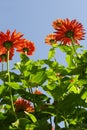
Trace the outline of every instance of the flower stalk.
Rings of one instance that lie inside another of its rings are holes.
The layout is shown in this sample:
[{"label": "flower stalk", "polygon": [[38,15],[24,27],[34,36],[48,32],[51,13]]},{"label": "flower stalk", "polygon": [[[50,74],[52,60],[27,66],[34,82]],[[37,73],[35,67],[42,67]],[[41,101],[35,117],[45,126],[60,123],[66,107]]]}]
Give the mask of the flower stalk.
[{"label": "flower stalk", "polygon": [[74,43],[74,39],[71,37],[72,46],[75,54],[78,58],[78,55],[75,48]]},{"label": "flower stalk", "polygon": [[[9,62],[9,48],[7,51],[7,71],[8,79],[8,83],[10,83],[10,75]],[[11,103],[11,107],[13,111],[14,112],[15,112],[13,100],[12,94],[11,87],[9,87],[10,97]]]},{"label": "flower stalk", "polygon": [[2,73],[4,70],[4,61],[2,61]]}]

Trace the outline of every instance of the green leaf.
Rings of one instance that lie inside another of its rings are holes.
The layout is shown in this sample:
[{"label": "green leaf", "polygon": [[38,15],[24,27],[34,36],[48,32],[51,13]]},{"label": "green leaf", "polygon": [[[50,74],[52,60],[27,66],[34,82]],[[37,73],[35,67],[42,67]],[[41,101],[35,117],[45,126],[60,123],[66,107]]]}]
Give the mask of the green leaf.
[{"label": "green leaf", "polygon": [[27,124],[25,130],[36,130],[36,125],[32,123],[33,124]]},{"label": "green leaf", "polygon": [[57,80],[57,77],[54,70],[53,69],[49,69],[48,71],[47,69],[47,78],[52,80],[55,81]]},{"label": "green leaf", "polygon": [[73,85],[72,85],[68,91],[69,92],[74,92],[75,94],[81,92],[79,91],[78,91],[77,87]]},{"label": "green leaf", "polygon": [[59,44],[58,46],[62,51],[67,53],[68,54],[72,54],[72,50],[71,46],[68,46]]},{"label": "green leaf", "polygon": [[4,114],[0,112],[0,120],[2,120],[6,119],[6,115],[5,117]]},{"label": "green leaf", "polygon": [[18,83],[14,82],[9,82],[5,84],[12,88],[16,90],[21,89],[20,85]]},{"label": "green leaf", "polygon": [[82,64],[83,65],[80,65],[72,69],[71,69],[69,74],[72,75],[83,74],[86,68],[86,65]]},{"label": "green leaf", "polygon": [[85,91],[82,95],[81,97],[83,100],[87,98],[87,91]]},{"label": "green leaf", "polygon": [[0,79],[2,79],[4,81],[8,80],[7,79],[7,71],[4,71],[0,72]]},{"label": "green leaf", "polygon": [[53,48],[51,48],[48,54],[48,58],[49,60],[55,56],[55,54],[56,50]]},{"label": "green leaf", "polygon": [[38,69],[36,73],[35,74],[31,74],[30,81],[32,83],[37,85],[41,85],[45,82],[46,78],[47,77],[45,72],[46,68],[41,68],[43,69]]},{"label": "green leaf", "polygon": [[87,84],[87,79],[83,78],[85,79],[79,79],[79,81],[78,81],[81,86]]},{"label": "green leaf", "polygon": [[0,88],[0,96],[3,94],[6,88],[4,85],[1,85]]},{"label": "green leaf", "polygon": [[53,83],[49,84],[46,86],[49,90],[54,90],[57,86],[57,84]]},{"label": "green leaf", "polygon": [[73,61],[73,56],[71,55],[66,55],[66,60],[68,64],[69,67],[75,66],[74,62]]},{"label": "green leaf", "polygon": [[28,115],[33,122],[33,123],[37,122],[37,121],[36,117],[32,114],[25,111],[25,114]]},{"label": "green leaf", "polygon": [[[16,120],[16,121],[12,123],[12,127],[11,125],[10,128],[12,130],[12,129],[14,130],[18,129],[16,130],[23,130],[21,129],[25,130],[26,125],[30,123],[29,120],[30,119],[24,118],[20,118]],[[27,130],[27,129],[26,128],[26,130]]]},{"label": "green leaf", "polygon": [[16,82],[20,82],[20,75],[17,74],[13,72],[10,72],[11,81]]},{"label": "green leaf", "polygon": [[24,54],[20,54],[21,61],[24,63],[25,63],[30,59]]}]

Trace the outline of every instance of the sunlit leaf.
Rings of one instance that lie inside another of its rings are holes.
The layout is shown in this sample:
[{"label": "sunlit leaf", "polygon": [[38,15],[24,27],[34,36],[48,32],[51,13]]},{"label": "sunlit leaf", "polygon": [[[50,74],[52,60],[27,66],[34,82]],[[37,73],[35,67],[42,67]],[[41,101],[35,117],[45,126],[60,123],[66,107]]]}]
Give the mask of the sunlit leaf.
[{"label": "sunlit leaf", "polygon": [[48,58],[49,60],[55,56],[56,50],[53,48],[51,48],[48,54]]},{"label": "sunlit leaf", "polygon": [[71,67],[75,66],[75,64],[73,60],[73,56],[71,55],[66,55],[66,60],[68,64],[69,67],[73,66]]},{"label": "sunlit leaf", "polygon": [[34,123],[38,121],[37,120],[36,117],[32,114],[25,111],[26,115],[28,115],[30,118]]},{"label": "sunlit leaf", "polygon": [[21,61],[25,63],[29,60],[29,56],[28,58],[25,54],[20,54]]},{"label": "sunlit leaf", "polygon": [[35,74],[31,74],[30,81],[32,83],[38,85],[43,84],[45,81],[47,76],[46,75],[46,71],[45,73],[46,68],[42,68],[44,69],[38,69],[36,73]]},{"label": "sunlit leaf", "polygon": [[20,85],[18,83],[14,82],[8,82],[5,84],[12,88],[16,90],[21,89]]}]

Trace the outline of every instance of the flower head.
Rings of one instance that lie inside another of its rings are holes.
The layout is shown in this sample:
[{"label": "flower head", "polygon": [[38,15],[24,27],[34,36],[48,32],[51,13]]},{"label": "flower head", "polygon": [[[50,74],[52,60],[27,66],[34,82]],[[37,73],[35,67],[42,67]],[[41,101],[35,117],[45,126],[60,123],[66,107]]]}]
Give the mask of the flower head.
[{"label": "flower head", "polygon": [[83,40],[85,32],[84,31],[83,25],[76,20],[76,19],[70,21],[68,18],[63,20],[61,19],[59,19],[53,22],[53,26],[55,30],[56,28],[56,33],[55,31],[56,36],[56,40],[62,42],[62,44],[66,44],[65,45],[67,44],[70,45],[72,42],[71,38],[72,39],[73,39],[75,44],[79,44],[78,43],[79,40]]},{"label": "flower head", "polygon": [[19,32],[17,33],[15,29],[11,34],[11,31],[9,30],[7,30],[6,33],[2,32],[0,32],[0,48],[4,48],[3,47],[7,49],[17,48],[15,47],[19,45],[21,45],[19,44],[23,41],[22,36],[24,35]]},{"label": "flower head", "polygon": [[[6,48],[2,48],[1,50],[0,48],[0,62],[4,61],[7,62],[7,49]],[[14,55],[14,49],[11,49],[9,52],[9,60],[12,60],[12,58]]]},{"label": "flower head", "polygon": [[34,53],[35,49],[34,43],[28,40],[24,40],[22,45],[21,43],[20,46],[17,47],[17,51],[28,55],[32,55]]},{"label": "flower head", "polygon": [[15,106],[15,111],[18,112],[23,111],[30,112],[34,112],[34,110],[33,105],[32,107],[29,101],[22,98],[19,98],[14,102]]},{"label": "flower head", "polygon": [[57,40],[56,42],[56,34],[51,34],[47,35],[45,39],[45,43],[50,44],[48,45],[56,44]]},{"label": "flower head", "polygon": [[64,20],[62,19],[58,19],[54,21],[53,21],[52,25],[54,29],[58,30],[56,29],[60,28],[60,25],[61,27]]}]

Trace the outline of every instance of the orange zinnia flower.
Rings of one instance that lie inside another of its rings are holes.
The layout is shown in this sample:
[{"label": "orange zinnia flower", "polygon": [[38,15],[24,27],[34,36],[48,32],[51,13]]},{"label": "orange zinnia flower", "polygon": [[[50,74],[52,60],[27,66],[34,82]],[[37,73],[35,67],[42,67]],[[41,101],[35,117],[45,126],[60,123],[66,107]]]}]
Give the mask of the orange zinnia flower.
[{"label": "orange zinnia flower", "polygon": [[17,47],[17,51],[28,55],[32,55],[34,53],[35,49],[34,43],[28,40],[24,40],[22,45],[21,43],[20,46]]},{"label": "orange zinnia flower", "polygon": [[85,32],[84,31],[83,25],[76,20],[76,19],[70,21],[68,18],[63,20],[59,19],[53,22],[53,27],[58,31],[54,32],[56,33],[56,39],[57,41],[61,41],[62,43],[63,44],[68,45],[66,44],[70,45],[72,42],[72,38],[75,44],[79,44],[78,41],[79,40],[83,40]]},{"label": "orange zinnia flower", "polygon": [[[0,48],[0,62],[4,61],[7,62],[7,52],[6,48],[2,48],[1,50]],[[11,49],[9,52],[9,60],[12,60],[12,58],[14,55],[14,49]]]},{"label": "orange zinnia flower", "polygon": [[56,28],[56,30],[61,26],[63,21],[65,20],[62,19],[58,19],[54,21],[53,21],[52,25],[55,30]]},{"label": "orange zinnia flower", "polygon": [[56,34],[51,34],[47,35],[45,39],[45,43],[50,44],[48,45],[56,44],[57,43],[56,38]]},{"label": "orange zinnia flower", "polygon": [[18,112],[24,111],[29,112],[34,112],[34,110],[33,105],[32,107],[29,101],[24,99],[20,97],[21,98],[19,98],[14,102],[15,106],[15,111]]},{"label": "orange zinnia flower", "polygon": [[11,34],[10,30],[6,30],[8,31],[6,33],[0,32],[0,48],[6,47],[5,48],[7,49],[16,48],[16,46],[20,45],[21,42],[23,42],[22,36],[24,35],[19,32],[17,33],[15,29]]}]

